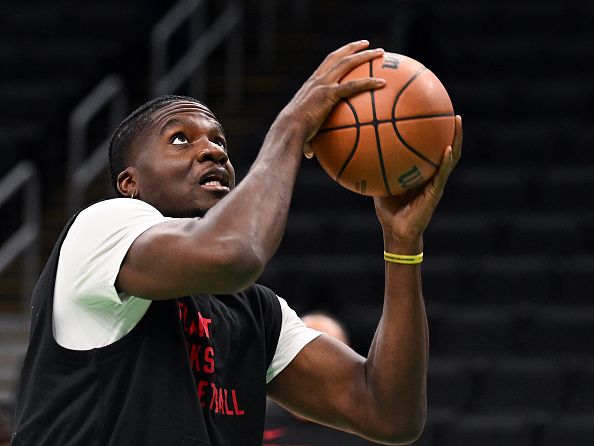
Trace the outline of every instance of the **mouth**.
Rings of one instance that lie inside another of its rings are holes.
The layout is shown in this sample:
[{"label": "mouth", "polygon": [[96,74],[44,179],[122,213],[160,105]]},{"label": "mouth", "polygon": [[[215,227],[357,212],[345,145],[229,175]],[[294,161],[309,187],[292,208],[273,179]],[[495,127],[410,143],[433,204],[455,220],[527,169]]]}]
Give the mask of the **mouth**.
[{"label": "mouth", "polygon": [[230,192],[229,180],[229,176],[228,172],[224,169],[220,168],[215,168],[206,172],[198,178],[197,184],[202,188],[208,190],[213,191]]}]

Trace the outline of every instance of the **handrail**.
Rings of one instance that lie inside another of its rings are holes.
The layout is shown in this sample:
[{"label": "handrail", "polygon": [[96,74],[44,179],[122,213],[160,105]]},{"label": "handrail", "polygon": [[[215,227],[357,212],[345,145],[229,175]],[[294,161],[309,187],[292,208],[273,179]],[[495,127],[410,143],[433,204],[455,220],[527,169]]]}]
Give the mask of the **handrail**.
[{"label": "handrail", "polygon": [[41,225],[41,189],[39,175],[34,164],[29,161],[22,161],[0,180],[0,207],[11,197],[21,189],[25,189],[23,216],[23,224],[4,243],[0,248],[0,272],[10,265],[20,254],[25,253],[23,265],[24,271],[22,277],[23,295],[28,296],[32,293],[37,277],[41,255],[40,231]]},{"label": "handrail", "polygon": [[[241,32],[232,32],[241,25],[242,17],[242,4],[237,0],[230,0],[228,6],[205,31],[199,13],[206,0],[179,0],[154,27],[151,34],[151,92],[154,96],[175,92],[186,82],[192,82],[194,87],[200,87],[204,84],[206,76],[204,71],[196,75],[208,57],[220,43],[226,42],[226,99],[229,104],[236,103],[241,100],[241,79],[243,68],[243,62]],[[167,69],[167,65],[169,57],[168,44],[171,37],[186,22],[190,23],[190,38],[193,42],[189,48],[171,68]],[[203,91],[194,91],[190,93],[200,96]],[[197,83],[192,77],[198,77]]]},{"label": "handrail", "polygon": [[89,156],[85,158],[87,151],[87,139],[88,127],[92,121],[105,107],[109,107],[109,130],[116,128],[126,115],[128,108],[128,98],[124,83],[120,76],[113,74],[103,79],[91,92],[87,97],[80,102],[70,115],[69,124],[69,159],[68,172],[69,178],[68,215],[72,215],[83,203],[84,191],[96,179],[108,162],[107,151],[110,135],[106,135],[105,139],[95,148]]}]

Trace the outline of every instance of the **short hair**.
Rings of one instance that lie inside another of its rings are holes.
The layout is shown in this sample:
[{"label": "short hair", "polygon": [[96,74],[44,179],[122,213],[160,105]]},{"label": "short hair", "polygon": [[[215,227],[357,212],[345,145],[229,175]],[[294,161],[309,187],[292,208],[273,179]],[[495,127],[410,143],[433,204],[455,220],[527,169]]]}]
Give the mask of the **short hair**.
[{"label": "short hair", "polygon": [[177,101],[187,101],[196,103],[205,106],[201,102],[192,97],[179,95],[162,95],[151,100],[139,107],[128,116],[122,122],[114,132],[111,139],[108,150],[110,178],[111,184],[117,196],[122,196],[117,187],[117,179],[119,174],[129,165],[131,150],[136,140],[140,134],[144,132],[151,123],[151,118],[154,113],[167,105]]}]

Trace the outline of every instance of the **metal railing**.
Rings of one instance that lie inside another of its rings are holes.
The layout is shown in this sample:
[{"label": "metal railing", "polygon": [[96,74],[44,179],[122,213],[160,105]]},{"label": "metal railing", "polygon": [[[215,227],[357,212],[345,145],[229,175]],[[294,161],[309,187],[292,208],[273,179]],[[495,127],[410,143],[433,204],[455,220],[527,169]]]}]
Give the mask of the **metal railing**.
[{"label": "metal railing", "polygon": [[[203,97],[206,80],[206,71],[202,68],[209,55],[222,43],[226,43],[225,82],[226,101],[229,105],[241,102],[242,90],[243,60],[241,27],[243,10],[240,0],[228,0],[224,11],[205,29],[203,18],[205,14],[206,0],[179,0],[154,27],[151,34],[151,95],[158,95],[177,92],[186,82],[190,85],[190,94],[199,97]],[[186,23],[190,26],[188,36],[191,43],[188,49],[171,68],[167,68],[170,56],[168,46],[174,34]]]},{"label": "metal railing", "polygon": [[30,296],[37,280],[41,255],[40,231],[41,225],[41,187],[38,173],[34,164],[28,161],[22,161],[0,180],[0,207],[15,194],[24,188],[23,223],[4,243],[0,248],[0,272],[7,268],[19,255],[24,254],[22,282],[22,291],[24,296]]},{"label": "metal railing", "polygon": [[68,176],[69,182],[68,193],[68,216],[72,215],[84,203],[84,194],[89,185],[101,174],[108,162],[107,148],[109,143],[110,135],[108,134],[86,159],[88,130],[92,120],[108,106],[109,116],[109,129],[115,129],[128,113],[128,100],[127,93],[123,80],[117,75],[111,75],[102,80],[92,91],[73,111],[69,120],[69,155]]}]

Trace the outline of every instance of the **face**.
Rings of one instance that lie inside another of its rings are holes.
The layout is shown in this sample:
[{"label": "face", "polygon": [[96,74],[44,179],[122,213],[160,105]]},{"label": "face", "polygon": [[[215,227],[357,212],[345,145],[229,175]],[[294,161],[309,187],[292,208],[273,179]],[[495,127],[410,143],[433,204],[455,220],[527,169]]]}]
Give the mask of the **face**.
[{"label": "face", "polygon": [[152,126],[139,137],[134,148],[134,154],[130,172],[136,188],[137,197],[153,205],[165,215],[175,217],[190,217],[203,216],[208,210],[229,193],[235,185],[235,174],[228,157],[225,135],[221,126],[212,113],[203,105],[187,101],[177,101],[163,107],[152,115]]}]

